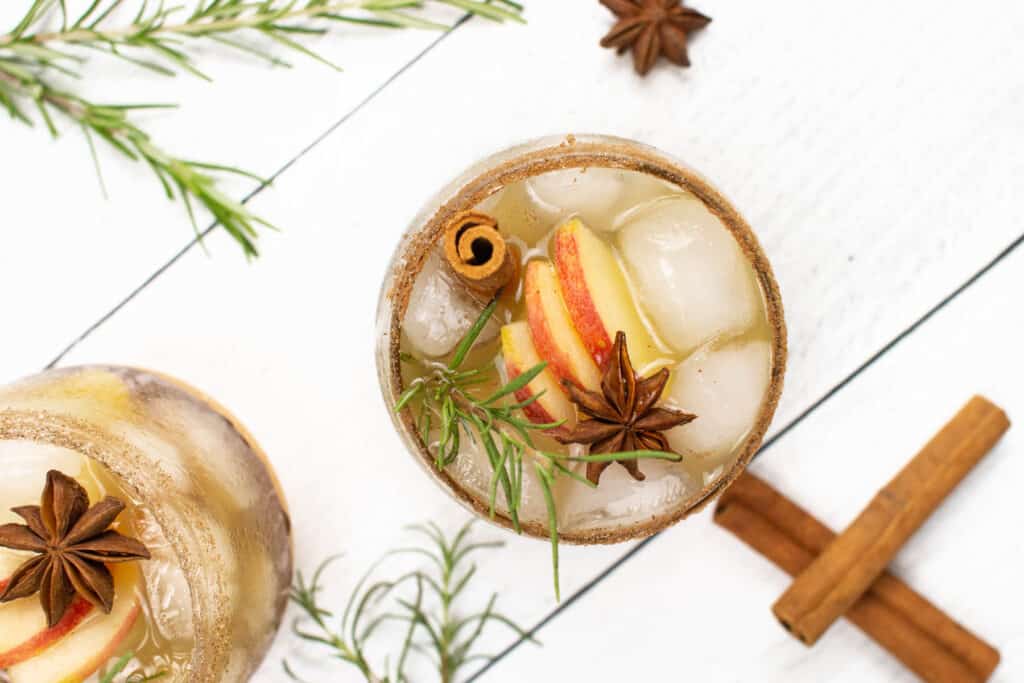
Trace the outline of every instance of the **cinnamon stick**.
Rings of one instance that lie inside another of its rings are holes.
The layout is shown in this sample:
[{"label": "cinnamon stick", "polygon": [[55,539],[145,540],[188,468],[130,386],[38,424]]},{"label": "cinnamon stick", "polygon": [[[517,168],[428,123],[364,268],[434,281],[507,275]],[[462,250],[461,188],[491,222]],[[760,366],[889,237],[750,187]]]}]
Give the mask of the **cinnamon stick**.
[{"label": "cinnamon stick", "polygon": [[467,211],[455,216],[444,231],[443,244],[446,261],[450,269],[470,293],[484,300],[490,299],[502,287],[514,279],[518,271],[517,258],[498,230],[497,221],[485,214]]},{"label": "cinnamon stick", "polygon": [[822,551],[797,577],[773,607],[773,611],[782,624],[806,645],[814,644],[833,622],[850,609],[883,572],[900,548],[966,475],[996,443],[1009,427],[1009,420],[1002,410],[984,398],[977,396],[970,400],[873,499],[852,524]]},{"label": "cinnamon stick", "polygon": [[[960,625],[907,585],[887,572],[883,572],[845,614],[846,618],[886,649],[928,683],[984,683],[998,665],[1000,656],[997,650]],[[713,519],[792,576],[799,575],[832,541],[837,535],[818,520],[748,471],[724,492],[716,507]]]}]

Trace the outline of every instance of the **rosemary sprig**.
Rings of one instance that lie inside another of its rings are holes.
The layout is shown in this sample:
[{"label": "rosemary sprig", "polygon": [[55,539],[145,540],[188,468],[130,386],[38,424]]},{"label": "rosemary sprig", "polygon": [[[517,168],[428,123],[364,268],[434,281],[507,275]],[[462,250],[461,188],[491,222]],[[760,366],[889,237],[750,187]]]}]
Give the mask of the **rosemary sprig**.
[{"label": "rosemary sprig", "polygon": [[[451,683],[470,661],[490,658],[472,651],[487,625],[495,622],[506,626],[522,637],[533,640],[524,630],[494,608],[498,595],[493,594],[483,609],[466,615],[461,614],[459,598],[476,573],[476,564],[466,564],[476,551],[503,547],[501,542],[473,542],[469,534],[472,524],[471,520],[450,539],[433,523],[409,527],[429,540],[429,545],[400,548],[387,554],[364,574],[350,596],[337,627],[329,625],[334,616],[318,602],[323,572],[336,558],[329,559],[319,566],[308,583],[299,572],[290,597],[303,614],[293,622],[293,632],[304,640],[327,648],[333,656],[354,666],[367,681],[375,683],[408,683],[407,662],[412,652],[429,657],[436,669],[440,683]],[[379,627],[389,621],[403,624],[403,637],[392,667],[387,661],[376,669],[370,664],[366,652],[367,644]],[[426,556],[430,561],[430,570],[414,570],[391,580],[371,580],[383,561],[398,555]],[[301,680],[285,659],[283,668],[292,679]],[[391,597],[391,607],[382,607],[383,599]],[[400,592],[402,586],[409,586],[414,593]]]},{"label": "rosemary sprig", "polygon": [[[257,226],[272,227],[217,189],[225,173],[252,177],[264,185],[265,181],[233,166],[185,160],[161,150],[129,116],[141,110],[168,106],[148,104],[104,104],[87,100],[55,82],[58,77],[81,78],[88,51],[103,53],[164,77],[186,72],[210,81],[189,50],[192,46],[211,41],[279,66],[292,66],[269,48],[241,40],[250,36],[337,68],[330,61],[301,42],[304,37],[326,34],[331,27],[344,23],[383,28],[450,28],[422,18],[422,8],[444,5],[495,21],[522,21],[522,7],[512,0],[352,0],[333,2],[326,0],[202,0],[190,11],[180,5],[144,1],[128,24],[115,26],[113,20],[125,0],[93,0],[79,16],[68,16],[65,0],[32,0],[27,12],[11,30],[0,34],[0,106],[15,120],[31,126],[39,119],[54,138],[59,134],[54,114],[61,114],[84,133],[102,185],[94,137],[99,137],[127,159],[144,163],[153,171],[169,200],[180,199],[197,234],[194,203],[204,207],[233,236],[248,257],[256,256]],[[46,28],[59,19],[57,31]]]},{"label": "rosemary sprig", "polygon": [[459,453],[463,432],[470,438],[479,438],[492,468],[489,505],[491,517],[495,515],[497,487],[501,486],[513,528],[520,533],[519,510],[522,491],[523,453],[534,445],[530,433],[555,428],[563,423],[535,424],[519,414],[523,408],[540,398],[541,393],[521,402],[508,403],[504,399],[524,387],[546,367],[546,363],[540,363],[519,375],[487,397],[477,397],[471,388],[488,379],[481,369],[461,370],[470,350],[492,317],[498,301],[495,297],[484,309],[461,341],[447,364],[429,363],[406,355],[406,361],[419,364],[428,373],[414,381],[399,398],[395,406],[396,413],[404,410],[414,399],[419,401],[419,431],[424,442],[428,444],[435,417],[440,419],[440,435],[435,454],[435,466],[441,471],[454,461]]},{"label": "rosemary sprig", "polygon": [[571,462],[620,462],[639,459],[658,459],[678,462],[682,457],[675,453],[645,450],[577,456],[536,450],[529,432],[550,430],[560,426],[562,422],[536,424],[520,416],[522,409],[542,397],[542,391],[521,402],[507,402],[507,397],[521,389],[545,369],[546,363],[541,363],[520,374],[482,400],[474,395],[473,386],[487,380],[480,368],[461,370],[469,352],[492,317],[498,301],[497,295],[485,308],[460,342],[447,365],[432,363],[403,353],[402,361],[416,364],[427,373],[415,379],[397,400],[394,410],[399,413],[418,400],[419,410],[418,429],[423,442],[429,448],[434,418],[440,418],[440,437],[435,448],[435,466],[441,471],[455,461],[460,451],[461,435],[464,431],[470,438],[479,438],[492,468],[489,496],[490,517],[494,517],[498,483],[502,487],[513,529],[521,534],[519,515],[523,489],[523,456],[529,449],[542,459],[533,464],[548,512],[548,528],[552,551],[553,582],[556,600],[560,600],[558,513],[553,489],[558,476],[567,476],[591,488],[597,486],[567,466]]},{"label": "rosemary sprig", "polygon": [[257,226],[273,227],[264,220],[252,214],[242,205],[219,191],[216,173],[227,173],[251,177],[263,184],[268,182],[241,169],[176,158],[155,145],[147,134],[129,119],[129,115],[139,110],[159,108],[159,105],[99,105],[54,87],[49,81],[31,71],[15,67],[0,58],[0,107],[6,108],[12,117],[30,124],[31,120],[19,101],[26,100],[34,104],[53,137],[59,136],[51,112],[63,114],[78,126],[85,136],[102,182],[93,136],[99,137],[127,158],[147,165],[159,181],[168,199],[181,199],[196,235],[201,235],[194,208],[195,202],[206,208],[240,245],[248,257],[259,255],[256,246]]}]

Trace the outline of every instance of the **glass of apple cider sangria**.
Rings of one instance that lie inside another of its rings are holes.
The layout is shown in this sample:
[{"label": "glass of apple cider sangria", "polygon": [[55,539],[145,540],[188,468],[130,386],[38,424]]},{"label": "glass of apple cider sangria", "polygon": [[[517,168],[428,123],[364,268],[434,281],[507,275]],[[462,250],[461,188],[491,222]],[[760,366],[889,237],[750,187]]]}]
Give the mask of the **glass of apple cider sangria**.
[{"label": "glass of apple cider sangria", "polygon": [[438,482],[478,514],[527,534],[578,543],[608,543],[651,535],[698,509],[743,471],[759,446],[780,396],[786,356],[786,337],[779,291],[768,262],[750,227],[716,189],[690,169],[643,144],[604,136],[572,136],[537,140],[484,159],[443,190],[413,222],[397,249],[379,301],[378,365],[383,394],[405,443]]},{"label": "glass of apple cider sangria", "polygon": [[278,626],[286,603],[292,568],[290,525],[282,494],[263,453],[242,426],[220,406],[196,390],[163,375],[130,368],[93,366],[49,371],[0,389],[0,599],[0,680],[15,683],[63,683],[149,680],[229,683],[246,680],[257,667]]}]

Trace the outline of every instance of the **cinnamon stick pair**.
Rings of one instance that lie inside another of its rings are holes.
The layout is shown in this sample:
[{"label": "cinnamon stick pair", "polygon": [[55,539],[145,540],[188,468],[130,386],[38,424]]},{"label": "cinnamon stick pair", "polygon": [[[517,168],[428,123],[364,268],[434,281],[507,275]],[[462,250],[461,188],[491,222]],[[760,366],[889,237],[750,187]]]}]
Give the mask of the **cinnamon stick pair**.
[{"label": "cinnamon stick pair", "polygon": [[976,637],[884,569],[902,545],[1005,432],[1010,423],[1001,409],[981,397],[973,398],[876,497],[851,526],[838,537],[816,519],[748,472],[722,495],[715,513],[715,522],[730,530],[797,579],[773,608],[777,616],[801,641],[812,645],[828,626],[843,614],[925,680],[940,683],[986,681],[999,662],[999,652]]}]

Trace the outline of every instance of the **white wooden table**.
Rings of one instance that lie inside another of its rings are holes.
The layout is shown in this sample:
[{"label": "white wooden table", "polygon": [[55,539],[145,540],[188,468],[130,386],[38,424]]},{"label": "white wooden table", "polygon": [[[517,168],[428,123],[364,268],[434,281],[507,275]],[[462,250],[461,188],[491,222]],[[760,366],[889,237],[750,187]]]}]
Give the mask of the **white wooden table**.
[{"label": "white wooden table", "polygon": [[[408,31],[383,34],[353,27],[320,41],[317,46],[348,69],[340,75],[301,59],[291,72],[214,54],[206,64],[217,84],[181,78],[170,84],[109,64],[95,93],[139,99],[182,101],[183,109],[146,120],[161,142],[185,156],[232,162],[277,179],[249,204],[283,228],[261,238],[262,258],[249,264],[219,230],[196,249],[185,216],[139,168],[105,154],[110,201],[101,198],[84,144],[72,131],[55,143],[42,132],[0,121],[0,285],[4,294],[0,382],[49,365],[109,362],[158,368],[196,384],[228,405],[248,424],[273,458],[293,507],[299,567],[312,568],[325,556],[342,550],[326,600],[337,602],[371,560],[407,538],[403,524],[430,518],[453,528],[467,516],[414,466],[392,430],[372,363],[376,290],[398,237],[423,202],[458,171],[488,153],[528,138],[569,131],[610,133],[649,142],[701,169],[740,207],[761,237],[781,284],[790,334],[790,368],[771,443],[752,468],[836,528],[846,525],[869,498],[972,393],[981,392],[1024,420],[1024,247],[1024,5],[988,0],[957,6],[926,1],[834,3],[787,0],[765,3],[707,0],[695,4],[715,21],[691,46],[692,70],[658,68],[644,81],[633,76],[629,63],[596,46],[612,18],[595,0],[529,0],[525,28],[470,21],[446,35]],[[844,621],[809,651],[778,628],[768,608],[788,582],[782,573],[713,524],[704,512],[639,547],[563,548],[563,604],[556,605],[549,587],[548,546],[481,526],[478,534],[508,540],[508,549],[481,562],[480,591],[499,590],[504,611],[524,625],[541,624],[542,647],[514,647],[479,678],[485,680],[911,681],[896,661]],[[1024,513],[1024,434],[1017,426],[897,557],[895,572],[1003,651],[998,681],[1024,681],[1024,539],[1018,523]],[[280,658],[302,656],[293,637],[283,631],[256,681],[284,681]],[[357,681],[353,670],[325,664],[311,681]],[[500,652],[513,638],[496,629],[486,646]],[[229,188],[240,199],[253,189],[240,181]]]}]

